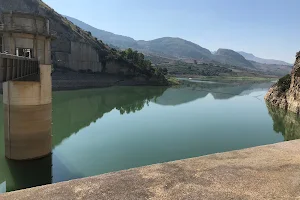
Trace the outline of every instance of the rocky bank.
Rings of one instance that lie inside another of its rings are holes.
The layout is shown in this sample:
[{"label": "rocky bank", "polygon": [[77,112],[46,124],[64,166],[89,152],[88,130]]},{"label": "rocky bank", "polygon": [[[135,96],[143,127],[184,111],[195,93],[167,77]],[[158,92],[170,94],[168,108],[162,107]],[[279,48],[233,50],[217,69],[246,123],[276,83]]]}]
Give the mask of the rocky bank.
[{"label": "rocky bank", "polygon": [[295,113],[299,114],[300,110],[300,53],[299,51],[296,55],[296,59],[293,70],[292,71],[290,75],[287,75],[279,80],[268,92],[265,97],[265,100],[271,104],[271,105],[282,108],[282,109],[289,110]]}]

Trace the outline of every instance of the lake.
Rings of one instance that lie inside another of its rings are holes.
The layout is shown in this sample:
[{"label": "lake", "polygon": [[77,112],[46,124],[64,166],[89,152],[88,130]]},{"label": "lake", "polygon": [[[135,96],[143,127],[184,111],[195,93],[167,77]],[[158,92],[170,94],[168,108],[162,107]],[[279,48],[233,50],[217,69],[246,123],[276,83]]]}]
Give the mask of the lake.
[{"label": "lake", "polygon": [[[4,158],[4,139],[0,143],[0,193],[36,186],[106,173],[141,166],[228,151],[291,140],[300,138],[300,120],[295,114],[283,111],[266,105],[263,98],[267,91],[273,83],[226,83],[190,81],[174,88],[158,87],[116,87],[100,89],[59,92],[53,92],[53,135],[52,140],[53,148],[52,155],[39,160],[22,162],[10,161]],[[3,109],[0,105],[0,137],[3,138]]]}]

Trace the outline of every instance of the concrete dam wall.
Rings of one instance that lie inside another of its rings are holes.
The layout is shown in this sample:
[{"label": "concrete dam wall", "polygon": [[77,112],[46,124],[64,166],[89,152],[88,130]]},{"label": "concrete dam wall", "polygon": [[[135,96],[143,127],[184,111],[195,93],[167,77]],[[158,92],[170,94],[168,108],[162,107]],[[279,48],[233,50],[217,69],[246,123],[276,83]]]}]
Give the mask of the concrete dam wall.
[{"label": "concrete dam wall", "polygon": [[[102,67],[98,53],[93,47],[86,43],[82,42],[64,41],[60,40],[56,42],[54,40],[52,43],[52,52],[53,50],[52,57],[53,61],[56,67],[62,67],[69,68],[76,71],[83,70],[87,70],[89,69],[94,72],[100,72],[102,71]],[[56,44],[59,42],[60,43],[57,47]]]}]

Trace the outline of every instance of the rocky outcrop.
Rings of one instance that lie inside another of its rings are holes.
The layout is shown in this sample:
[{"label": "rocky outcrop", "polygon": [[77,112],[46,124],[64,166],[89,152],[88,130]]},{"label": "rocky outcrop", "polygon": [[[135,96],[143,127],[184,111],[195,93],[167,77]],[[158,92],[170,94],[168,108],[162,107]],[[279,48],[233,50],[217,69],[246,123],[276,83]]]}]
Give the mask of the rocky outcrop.
[{"label": "rocky outcrop", "polygon": [[272,87],[268,92],[265,97],[265,100],[271,104],[271,105],[279,107],[293,112],[299,114],[300,110],[300,53],[299,51],[296,55],[296,60],[291,75],[288,75],[282,78],[274,85]]}]

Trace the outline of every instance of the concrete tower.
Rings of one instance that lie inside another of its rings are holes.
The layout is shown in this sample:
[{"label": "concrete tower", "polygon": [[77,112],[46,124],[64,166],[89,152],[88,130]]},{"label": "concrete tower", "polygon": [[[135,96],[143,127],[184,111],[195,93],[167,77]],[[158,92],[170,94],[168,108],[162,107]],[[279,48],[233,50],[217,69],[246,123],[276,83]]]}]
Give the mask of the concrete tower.
[{"label": "concrete tower", "polygon": [[[40,158],[51,153],[51,142],[52,106],[51,57],[51,49],[50,45],[51,39],[51,35],[49,29],[49,21],[45,18],[41,16],[29,14],[13,12],[2,13],[0,21],[0,46],[2,53],[2,66],[1,70],[6,72],[3,76],[3,96],[5,120],[5,154],[7,158],[17,160],[24,160]],[[30,70],[29,63],[35,63],[39,66],[37,71]],[[21,69],[21,76],[16,69]],[[26,72],[22,71],[26,66]]]}]

